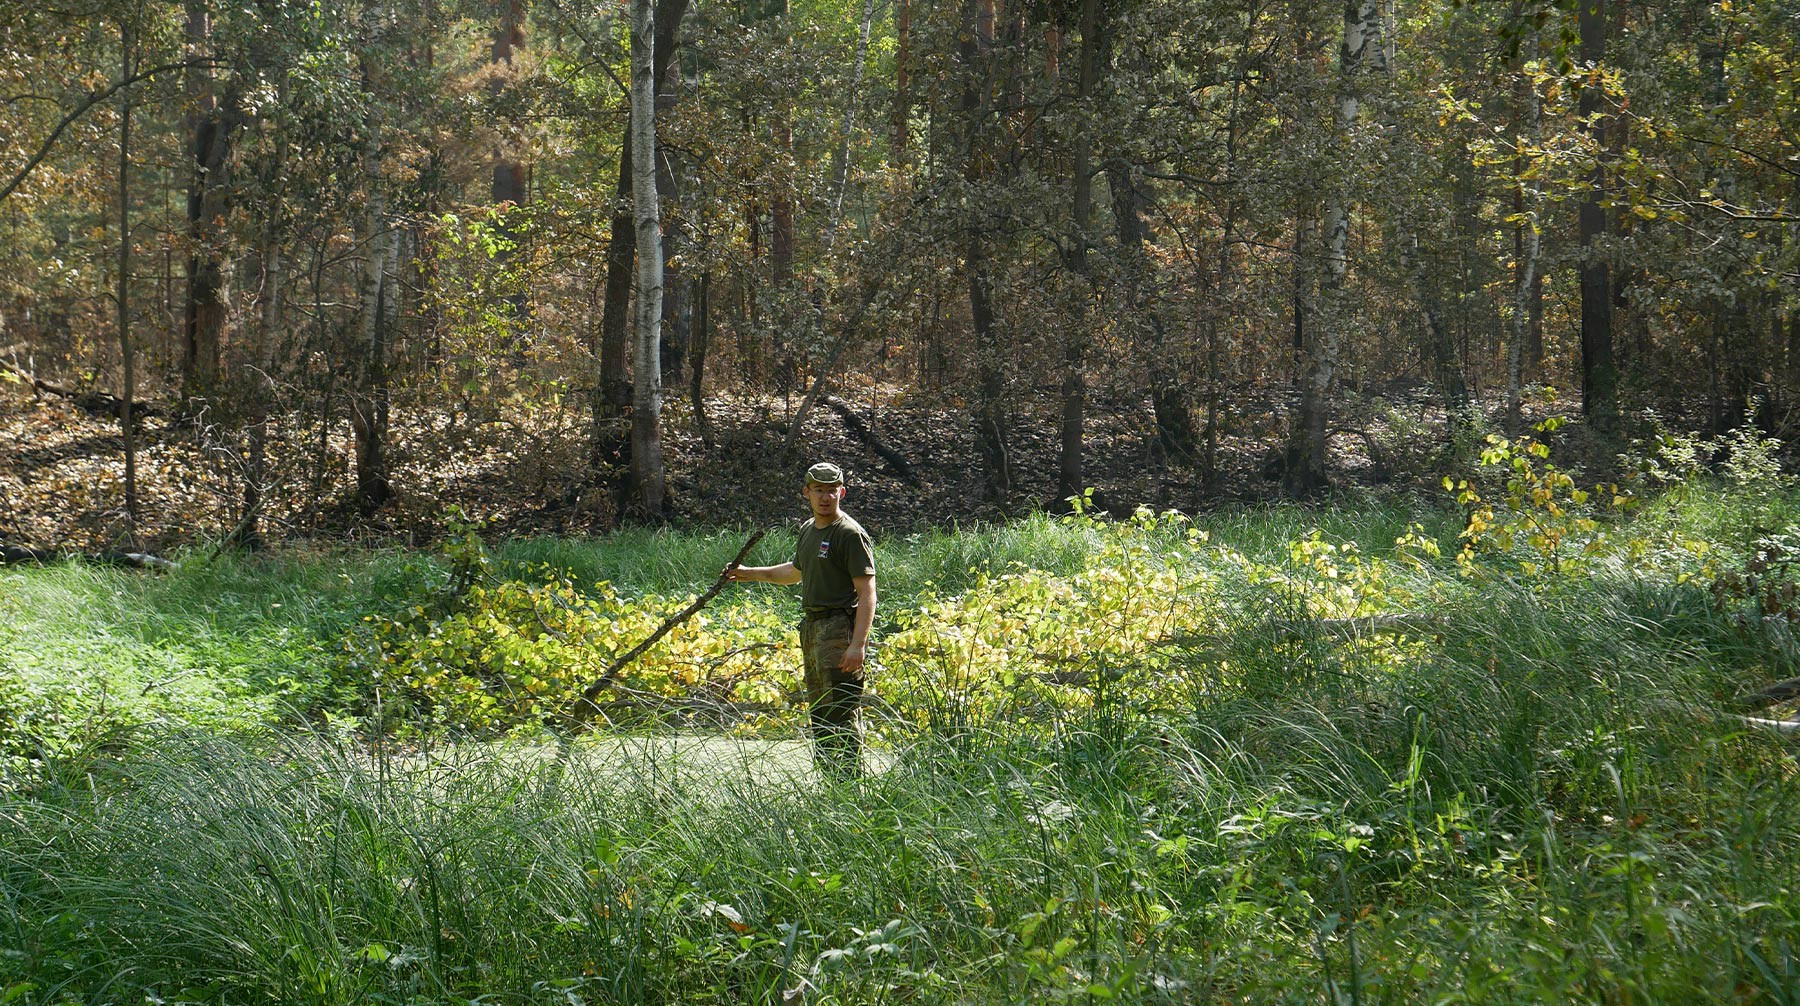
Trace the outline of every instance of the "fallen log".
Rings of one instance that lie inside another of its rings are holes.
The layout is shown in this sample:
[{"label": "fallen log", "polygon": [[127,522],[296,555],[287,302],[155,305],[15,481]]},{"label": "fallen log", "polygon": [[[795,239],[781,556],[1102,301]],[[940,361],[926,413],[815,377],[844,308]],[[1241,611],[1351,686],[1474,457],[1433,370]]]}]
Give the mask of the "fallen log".
[{"label": "fallen log", "polygon": [[837,396],[827,395],[823,400],[829,409],[838,415],[848,429],[857,439],[883,459],[894,473],[908,486],[917,488],[920,484],[917,476],[906,459],[877,436],[847,402]]},{"label": "fallen log", "polygon": [[138,569],[159,572],[170,572],[178,569],[178,563],[149,553],[112,551],[97,553],[64,552],[51,549],[39,549],[0,544],[0,565],[31,562],[42,564],[73,558],[96,564]]},{"label": "fallen log", "polygon": [[[124,400],[110,393],[101,391],[82,391],[45,380],[8,361],[0,360],[0,367],[13,374],[35,390],[48,393],[68,400],[91,415],[102,415],[117,419],[123,419],[125,404]],[[134,423],[146,419],[163,415],[162,411],[153,405],[134,401],[131,405],[131,412]]]},{"label": "fallen log", "polygon": [[1800,721],[1790,720],[1776,720],[1753,717],[1743,717],[1744,724],[1753,728],[1777,733],[1789,736],[1800,735]]},{"label": "fallen log", "polygon": [[1765,707],[1800,697],[1800,678],[1791,678],[1770,685],[1739,697],[1737,701],[1742,705],[1754,708]]},{"label": "fallen log", "polygon": [[707,591],[698,597],[680,612],[664,621],[650,636],[614,661],[603,674],[588,686],[568,710],[566,717],[574,726],[584,725],[601,708],[596,701],[601,692],[608,688],[620,672],[668,633],[697,613],[719,593],[728,582],[729,571],[741,565],[752,549],[768,531],[766,527],[753,533]]}]

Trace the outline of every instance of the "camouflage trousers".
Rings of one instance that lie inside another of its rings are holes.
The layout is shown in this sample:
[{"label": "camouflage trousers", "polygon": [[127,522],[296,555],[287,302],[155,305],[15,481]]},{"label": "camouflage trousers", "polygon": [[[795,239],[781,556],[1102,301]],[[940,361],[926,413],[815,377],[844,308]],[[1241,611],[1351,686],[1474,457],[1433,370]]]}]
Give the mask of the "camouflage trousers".
[{"label": "camouflage trousers", "polygon": [[835,608],[825,613],[807,615],[799,627],[815,765],[823,775],[840,779],[856,778],[860,773],[860,739],[856,716],[865,690],[862,670],[847,674],[840,665],[853,633],[854,612]]}]

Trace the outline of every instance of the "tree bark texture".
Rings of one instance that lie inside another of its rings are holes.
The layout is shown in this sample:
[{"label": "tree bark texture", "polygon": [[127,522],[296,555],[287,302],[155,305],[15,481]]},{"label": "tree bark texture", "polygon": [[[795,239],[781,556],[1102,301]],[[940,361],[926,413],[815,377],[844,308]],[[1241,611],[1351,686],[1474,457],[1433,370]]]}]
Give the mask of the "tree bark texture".
[{"label": "tree bark texture", "polygon": [[[1102,54],[1100,0],[1081,0],[1081,40],[1076,96],[1076,114],[1084,119],[1077,127],[1072,158],[1071,224],[1065,252],[1065,267],[1091,288],[1094,281],[1089,261],[1093,211],[1092,188],[1092,134],[1085,122],[1093,117],[1089,106],[1096,86]],[[1064,334],[1057,500],[1079,496],[1085,487],[1083,463],[1086,398],[1085,366],[1088,340],[1088,324],[1070,325]]]},{"label": "tree bark texture", "polygon": [[[1349,264],[1350,188],[1347,178],[1340,177],[1333,185],[1323,218],[1324,270],[1320,280],[1319,310],[1307,312],[1311,324],[1300,330],[1304,341],[1299,410],[1294,426],[1286,477],[1288,493],[1298,498],[1312,497],[1325,487],[1330,398],[1341,353],[1343,332],[1348,316],[1343,294]],[[1381,4],[1376,0],[1346,0],[1343,9],[1343,39],[1339,54],[1336,126],[1340,160],[1350,158],[1356,141],[1353,133],[1362,100],[1362,70],[1371,62],[1386,66],[1380,45]]]},{"label": "tree bark texture", "polygon": [[[229,212],[229,169],[234,133],[239,121],[234,91],[228,89],[222,99],[215,91],[211,68],[196,66],[189,71],[188,98],[192,105],[189,127],[191,170],[187,204],[188,241],[187,274],[188,284],[184,311],[182,368],[184,400],[207,400],[217,392],[221,349],[227,317],[227,293],[225,276],[224,219]],[[202,59],[211,47],[211,17],[204,0],[187,0],[186,31],[191,58]]]},{"label": "tree bark texture", "polygon": [[975,418],[975,439],[987,493],[1003,504],[1012,494],[1014,479],[1008,448],[1009,418],[1005,400],[1006,380],[995,314],[992,281],[986,246],[986,212],[981,190],[990,179],[996,155],[986,120],[991,110],[994,80],[988,52],[993,40],[994,20],[992,0],[964,0],[963,31],[958,47],[963,83],[960,107],[962,122],[963,174],[968,210],[963,233],[965,278],[974,339],[977,370],[977,401]]},{"label": "tree bark texture", "polygon": [[656,93],[657,76],[654,59],[656,36],[655,4],[650,0],[632,0],[631,65],[632,194],[636,225],[635,350],[633,409],[631,429],[631,468],[637,508],[643,517],[654,520],[661,516],[664,506],[664,475],[660,423],[662,386],[660,356],[663,290],[662,236],[657,192]]},{"label": "tree bark texture", "polygon": [[[117,335],[121,356],[121,400],[120,417],[125,471],[124,492],[124,511],[130,536],[135,538],[138,519],[138,505],[136,487],[136,446],[132,406],[136,391],[135,346],[130,329],[129,285],[131,245],[129,188],[132,112],[129,90],[120,92],[117,195],[119,223],[116,288],[116,313]],[[136,56],[135,34],[127,16],[121,23],[121,79],[131,79]]]},{"label": "tree bark texture", "polygon": [[[1590,122],[1595,161],[1577,217],[1581,255],[1579,271],[1582,410],[1589,422],[1600,432],[1610,432],[1616,425],[1618,409],[1613,339],[1613,311],[1609,254],[1605,246],[1609,227],[1604,204],[1607,195],[1605,119],[1601,116],[1604,97],[1600,83],[1592,83],[1582,88],[1578,101],[1578,115]],[[1578,21],[1581,59],[1597,66],[1605,61],[1607,0],[1580,0]]]},{"label": "tree bark texture", "polygon": [[[1532,326],[1536,320],[1533,301],[1535,293],[1540,290],[1537,263],[1541,245],[1541,230],[1538,216],[1542,203],[1541,184],[1536,177],[1524,178],[1527,167],[1522,158],[1515,158],[1515,211],[1520,218],[1515,231],[1514,259],[1515,265],[1513,306],[1507,356],[1507,402],[1505,428],[1507,436],[1516,437],[1522,430],[1522,387],[1527,367],[1535,368],[1539,361],[1531,356]],[[1535,83],[1526,78],[1521,67],[1521,79],[1518,91],[1525,138],[1534,151],[1540,146],[1542,106]],[[1526,42],[1525,61],[1537,58],[1538,40],[1535,29]],[[1536,350],[1541,357],[1541,341]]]},{"label": "tree bark texture", "polygon": [[[356,503],[365,514],[379,507],[393,496],[386,454],[389,384],[387,307],[389,267],[395,237],[388,215],[386,183],[381,169],[385,127],[379,107],[371,103],[361,154],[361,165],[366,201],[361,229],[362,265],[358,287],[359,315],[358,343],[359,357],[355,385],[350,398],[350,416],[355,439]],[[371,44],[385,33],[386,12],[378,6],[369,11]],[[371,50],[363,54],[364,85],[372,90],[379,55]]]},{"label": "tree bark texture", "polygon": [[896,50],[895,55],[895,95],[892,114],[890,165],[903,166],[909,160],[911,105],[911,63],[912,53],[911,20],[911,0],[895,0],[894,7]]},{"label": "tree bark texture", "polygon": [[[629,444],[618,433],[617,425],[627,412],[633,389],[629,368],[630,345],[629,324],[636,238],[632,197],[633,129],[629,120],[620,155],[607,253],[599,358],[599,382],[595,402],[595,421],[591,453],[595,463],[622,463]],[[690,0],[656,0],[654,15],[656,27],[654,72],[659,89],[667,78],[669,64],[679,44],[678,30]]]},{"label": "tree bark texture", "polygon": [[[524,45],[524,20],[527,6],[525,0],[500,0],[501,17],[494,34],[490,54],[495,71],[490,83],[490,95],[498,102],[505,97],[509,82],[508,77],[514,65],[514,51]],[[503,136],[496,141],[493,157],[491,196],[494,204],[523,204],[527,198],[525,165],[511,148],[514,138]],[[503,121],[513,118],[503,113]],[[512,128],[515,124],[508,122],[507,127]]]}]

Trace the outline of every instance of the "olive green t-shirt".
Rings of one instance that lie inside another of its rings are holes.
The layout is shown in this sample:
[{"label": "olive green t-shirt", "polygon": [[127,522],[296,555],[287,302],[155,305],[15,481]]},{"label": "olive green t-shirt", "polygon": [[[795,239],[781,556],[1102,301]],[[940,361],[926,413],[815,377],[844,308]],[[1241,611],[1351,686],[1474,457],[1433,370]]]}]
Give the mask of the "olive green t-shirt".
[{"label": "olive green t-shirt", "polygon": [[802,575],[802,604],[804,608],[853,607],[857,604],[854,577],[876,574],[870,537],[858,522],[840,511],[838,518],[823,528],[817,527],[814,520],[807,518],[800,527],[793,563]]}]

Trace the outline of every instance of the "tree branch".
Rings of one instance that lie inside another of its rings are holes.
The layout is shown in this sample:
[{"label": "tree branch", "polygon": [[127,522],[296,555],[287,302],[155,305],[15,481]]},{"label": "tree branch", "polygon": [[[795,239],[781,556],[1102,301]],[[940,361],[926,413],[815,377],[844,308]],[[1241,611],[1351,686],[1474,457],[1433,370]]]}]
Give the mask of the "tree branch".
[{"label": "tree branch", "polygon": [[102,90],[90,94],[86,101],[65,115],[26,164],[15,173],[0,192],[0,201],[4,201],[45,158],[65,130],[89,110],[105,101],[120,90],[164,72],[171,70],[213,65],[211,60],[185,60],[178,62],[159,65],[112,83]]},{"label": "tree branch", "polygon": [[613,681],[622,669],[636,659],[669,632],[696,614],[720,592],[728,581],[728,572],[740,566],[753,548],[767,532],[767,527],[756,531],[742,546],[736,556],[719,575],[711,587],[680,612],[664,621],[650,636],[614,661],[603,674],[585,689],[581,696],[569,709],[567,717],[574,725],[582,725],[601,709],[595,700]]}]

